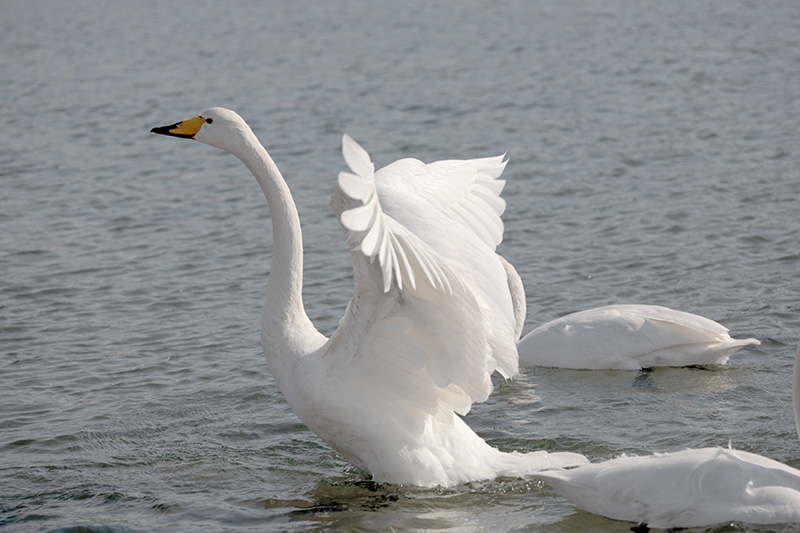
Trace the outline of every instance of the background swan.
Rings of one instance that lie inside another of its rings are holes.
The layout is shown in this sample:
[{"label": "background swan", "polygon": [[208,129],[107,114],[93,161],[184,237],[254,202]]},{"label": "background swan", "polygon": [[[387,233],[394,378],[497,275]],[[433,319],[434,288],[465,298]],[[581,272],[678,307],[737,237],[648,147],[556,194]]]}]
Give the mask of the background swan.
[{"label": "background swan", "polygon": [[[565,471],[541,473],[535,476],[545,480],[561,494],[582,509],[614,519],[636,522],[659,528],[696,527],[732,521],[759,524],[800,522],[800,471],[777,461],[749,452],[720,448],[701,448],[641,457],[622,457]],[[800,438],[800,345],[794,360],[793,399],[796,429]]]},{"label": "background swan", "polygon": [[199,116],[151,131],[195,140],[233,152],[250,169],[264,192],[271,214],[274,243],[260,338],[271,372],[290,406],[306,425],[353,464],[370,473],[376,481],[429,486],[445,486],[503,475],[519,475],[533,470],[588,462],[581,455],[568,453],[503,453],[488,445],[456,415],[468,412],[473,402],[486,400],[492,389],[491,374],[496,370],[508,377],[518,372],[515,344],[517,326],[505,268],[494,250],[502,239],[504,202],[499,196],[505,182],[497,179],[506,165],[502,157],[425,164],[415,159],[402,159],[376,172],[368,154],[347,135],[343,140],[343,155],[352,172],[341,172],[331,203],[344,229],[353,260],[354,295],[336,331],[328,339],[316,330],[305,312],[302,297],[303,250],[299,218],[292,196],[276,165],[246,123],[233,111],[213,107]]},{"label": "background swan", "polygon": [[650,367],[713,364],[725,364],[732,353],[747,345],[761,343],[753,338],[739,340],[731,338],[727,328],[716,322],[700,316],[655,305],[612,305],[573,313],[546,323],[526,334],[517,344],[521,367],[540,366],[577,369],[608,369],[633,370]]}]

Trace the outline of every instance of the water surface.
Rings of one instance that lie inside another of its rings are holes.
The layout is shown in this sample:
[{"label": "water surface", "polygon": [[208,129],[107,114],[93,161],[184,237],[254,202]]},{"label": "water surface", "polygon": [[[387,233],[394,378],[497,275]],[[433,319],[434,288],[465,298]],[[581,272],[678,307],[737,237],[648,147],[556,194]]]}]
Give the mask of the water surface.
[{"label": "water surface", "polygon": [[[503,450],[574,450],[595,459],[728,443],[800,467],[800,446],[793,428],[790,385],[792,361],[800,330],[800,98],[800,8],[796,2],[437,2],[133,2],[122,4],[40,1],[0,5],[0,121],[0,470],[0,526],[22,531],[48,531],[80,526],[122,531],[181,530],[279,530],[626,531],[632,526],[579,511],[540,483],[502,479],[437,491],[374,484],[329,449],[293,415],[274,384],[258,344],[258,325],[271,251],[270,219],[258,186],[236,158],[206,146],[157,137],[147,132],[218,104],[235,109],[251,124],[286,176],[300,210],[306,246],[306,307],[322,332],[334,331],[352,288],[349,254],[328,203],[339,170],[341,133],[348,132],[368,149],[379,166],[410,155],[427,161],[508,153],[506,238],[500,249],[527,283],[527,329],[570,312],[613,303],[655,303],[707,316],[728,326],[735,337],[758,337],[764,344],[737,352],[729,366],[709,369],[663,369],[650,373],[529,370],[513,381],[496,380],[495,394],[466,417],[481,435]],[[797,530],[792,524],[760,529],[741,525],[736,531]]]}]

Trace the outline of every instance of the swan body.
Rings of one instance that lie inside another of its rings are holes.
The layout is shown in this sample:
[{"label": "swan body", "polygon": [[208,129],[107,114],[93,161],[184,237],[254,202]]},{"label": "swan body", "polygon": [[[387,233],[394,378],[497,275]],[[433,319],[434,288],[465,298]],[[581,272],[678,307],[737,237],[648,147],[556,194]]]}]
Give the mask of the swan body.
[{"label": "swan body", "polygon": [[545,480],[563,496],[584,510],[614,519],[635,522],[657,528],[698,527],[733,521],[754,524],[768,524],[800,522],[800,471],[777,461],[752,453],[730,449],[711,447],[637,457],[622,457],[569,470],[539,473],[535,476]]},{"label": "swan body", "polygon": [[704,317],[655,305],[611,305],[574,313],[543,324],[525,335],[518,344],[520,366],[527,367],[540,366],[577,369],[600,369],[633,370],[663,366],[675,366],[725,364],[732,353],[747,345],[761,343],[756,339],[733,340],[724,326]]},{"label": "swan body", "polygon": [[354,295],[330,339],[318,332],[305,312],[302,299],[303,250],[299,217],[288,187],[272,159],[245,122],[233,111],[214,107],[193,119],[151,130],[156,133],[189,138],[232,152],[250,169],[265,194],[273,226],[273,254],[261,327],[261,341],[270,369],[285,398],[302,422],[351,463],[371,474],[376,481],[425,486],[446,486],[499,476],[518,476],[539,470],[587,463],[583,455],[568,453],[503,453],[487,444],[459,416],[468,412],[473,402],[485,401],[492,389],[491,374],[496,371],[509,378],[519,371],[515,344],[517,323],[506,270],[495,249],[502,239],[504,202],[499,196],[505,182],[498,179],[505,166],[504,156],[427,164],[406,158],[377,171],[366,151],[346,135],[343,139],[343,154],[350,171],[340,173],[331,204],[343,228],[353,261]]},{"label": "swan body", "polygon": [[[582,509],[614,519],[640,523],[659,528],[698,527],[733,521],[754,524],[800,523],[800,471],[774,460],[750,452],[719,448],[701,448],[637,457],[622,457],[569,470],[537,473],[534,477],[544,480],[566,498]],[[796,428],[800,437],[800,346],[795,361],[793,389]]]}]

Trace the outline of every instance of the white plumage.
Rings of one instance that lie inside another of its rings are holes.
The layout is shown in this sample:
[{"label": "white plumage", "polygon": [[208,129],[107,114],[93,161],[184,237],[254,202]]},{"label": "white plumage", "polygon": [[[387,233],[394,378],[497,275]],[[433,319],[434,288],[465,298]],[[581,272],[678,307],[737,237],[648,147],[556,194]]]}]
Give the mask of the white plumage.
[{"label": "white plumage", "polygon": [[761,343],[756,339],[733,340],[724,326],[705,317],[654,305],[611,305],[570,314],[541,325],[524,336],[517,344],[521,367],[539,366],[578,369],[602,369],[635,370],[650,367],[725,364],[732,353],[744,346]]},{"label": "white plumage", "polygon": [[[538,473],[535,477],[545,480],[561,494],[582,509],[614,519],[635,522],[658,528],[696,527],[734,521],[753,524],[800,523],[800,471],[774,460],[749,452],[720,448],[702,448],[638,457],[622,457],[569,470]],[[795,361],[793,392],[796,429],[800,437],[800,346]]]},{"label": "white plumage", "polygon": [[194,139],[230,151],[245,163],[261,186],[269,206],[273,227],[273,256],[261,329],[262,344],[271,370],[289,405],[306,425],[353,464],[370,473],[376,481],[431,486],[445,486],[503,475],[518,476],[542,469],[587,463],[583,456],[570,453],[503,453],[492,447],[471,430],[458,415],[468,412],[473,402],[485,401],[492,389],[491,375],[495,370],[508,377],[517,374],[516,322],[506,270],[494,248],[502,240],[504,202],[500,197],[504,157],[426,164],[413,159],[400,160],[376,172],[367,152],[346,135],[343,140],[343,155],[351,171],[341,173],[331,202],[345,233],[353,260],[354,295],[336,331],[327,339],[313,327],[305,312],[302,299],[303,250],[299,218],[289,189],[271,158],[244,121],[233,111],[214,107],[197,117],[152,131]]}]

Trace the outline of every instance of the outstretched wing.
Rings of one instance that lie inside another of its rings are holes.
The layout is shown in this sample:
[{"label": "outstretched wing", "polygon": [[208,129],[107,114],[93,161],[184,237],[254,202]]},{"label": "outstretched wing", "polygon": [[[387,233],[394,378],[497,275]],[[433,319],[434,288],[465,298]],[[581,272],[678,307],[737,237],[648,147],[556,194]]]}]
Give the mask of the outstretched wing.
[{"label": "outstretched wing", "polygon": [[404,286],[416,287],[416,279],[418,275],[424,276],[430,284],[452,294],[449,277],[445,274],[443,261],[416,236],[391,217],[384,214],[375,185],[374,166],[366,151],[345,134],[343,141],[343,151],[346,161],[353,172],[340,172],[338,182],[339,188],[351,201],[360,202],[360,206],[350,208],[340,214],[340,222],[347,231],[347,241],[372,261],[378,260],[383,279],[383,289],[386,293],[394,283],[401,291]]},{"label": "outstretched wing", "polygon": [[[506,202],[500,196],[506,181],[498,179],[507,164],[503,156],[466,160],[445,160],[427,164],[415,159],[404,159],[397,161],[378,171],[375,178],[379,193],[382,198],[389,196],[403,199],[410,196],[417,202],[451,222],[463,225],[493,250],[499,245],[503,237],[504,226],[501,217],[506,207]],[[395,212],[394,202],[387,202],[386,209],[389,214],[406,224],[402,211]]]},{"label": "outstretched wing", "polygon": [[[452,417],[453,412],[465,414],[473,402],[486,400],[492,389],[490,374],[496,369],[509,376],[517,372],[513,311],[506,273],[493,249],[502,237],[502,222],[499,218],[505,204],[497,197],[503,185],[495,183],[503,164],[499,159],[435,163],[431,174],[424,173],[425,164],[406,159],[376,173],[367,152],[345,135],[342,151],[352,172],[342,172],[332,203],[339,216],[353,257],[355,289],[351,303],[330,343],[341,349],[331,350],[358,367],[386,394],[396,398],[395,405],[408,409],[410,413],[422,411],[440,418]],[[411,183],[397,185],[404,175]],[[387,212],[398,213],[399,220]]]}]

